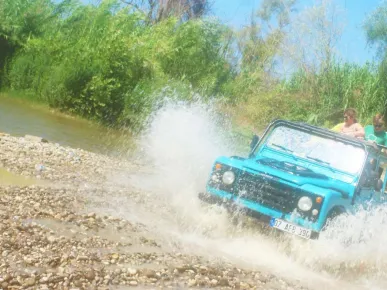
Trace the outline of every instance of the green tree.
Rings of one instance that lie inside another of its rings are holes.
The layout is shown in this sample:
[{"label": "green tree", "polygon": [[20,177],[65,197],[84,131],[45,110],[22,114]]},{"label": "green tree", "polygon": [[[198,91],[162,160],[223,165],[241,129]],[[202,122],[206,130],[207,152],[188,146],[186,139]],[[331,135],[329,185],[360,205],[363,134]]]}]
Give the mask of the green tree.
[{"label": "green tree", "polygon": [[384,111],[382,112],[387,113],[387,52],[386,48],[387,46],[387,2],[382,2],[382,4],[371,13],[367,18],[365,22],[364,27],[366,33],[367,39],[369,44],[377,48],[378,54],[380,61],[378,73],[381,80],[381,87],[385,93],[380,100],[379,111]]},{"label": "green tree", "polygon": [[7,59],[11,58],[19,49],[22,49],[29,40],[43,36],[45,32],[52,27],[53,22],[57,21],[69,7],[73,5],[73,0],[66,0],[55,5],[49,0],[15,0],[13,1],[0,1],[0,17],[1,21],[0,26],[0,84],[4,77],[3,75]]},{"label": "green tree", "polygon": [[195,19],[200,18],[207,14],[210,10],[210,4],[208,0],[120,0],[124,3],[135,10],[140,12],[147,16],[147,20],[152,23],[159,22],[170,17],[174,17],[182,20],[187,21],[191,19]]},{"label": "green tree", "polygon": [[365,22],[364,27],[366,33],[367,39],[370,45],[375,45],[378,49],[381,57],[385,57],[386,50],[387,44],[387,2],[384,2],[368,16]]}]

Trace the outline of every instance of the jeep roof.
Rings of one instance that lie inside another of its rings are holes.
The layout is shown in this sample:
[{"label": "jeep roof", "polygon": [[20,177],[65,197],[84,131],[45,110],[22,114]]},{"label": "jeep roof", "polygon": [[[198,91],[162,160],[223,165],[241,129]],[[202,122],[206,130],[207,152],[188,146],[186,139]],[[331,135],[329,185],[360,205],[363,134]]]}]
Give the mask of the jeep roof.
[{"label": "jeep roof", "polygon": [[353,144],[353,145],[362,147],[369,152],[380,153],[384,154],[381,149],[387,149],[387,147],[380,145],[376,145],[363,139],[348,136],[331,130],[326,128],[319,127],[309,124],[302,122],[298,122],[278,119],[273,121],[268,125],[263,134],[265,136],[267,132],[272,126],[276,126],[282,124],[295,128],[299,128],[306,131],[331,138],[332,139],[341,141],[345,143]]}]

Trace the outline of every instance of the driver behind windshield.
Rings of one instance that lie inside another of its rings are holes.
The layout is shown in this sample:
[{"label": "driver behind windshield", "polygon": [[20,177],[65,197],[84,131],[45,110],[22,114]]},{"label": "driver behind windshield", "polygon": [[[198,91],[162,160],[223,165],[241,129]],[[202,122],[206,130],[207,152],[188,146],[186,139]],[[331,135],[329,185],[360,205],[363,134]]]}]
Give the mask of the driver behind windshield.
[{"label": "driver behind windshield", "polygon": [[344,122],[339,124],[332,128],[332,130],[352,137],[360,138],[364,138],[365,134],[364,128],[357,122],[356,115],[356,110],[352,108],[349,108],[344,111],[343,119],[344,117]]}]

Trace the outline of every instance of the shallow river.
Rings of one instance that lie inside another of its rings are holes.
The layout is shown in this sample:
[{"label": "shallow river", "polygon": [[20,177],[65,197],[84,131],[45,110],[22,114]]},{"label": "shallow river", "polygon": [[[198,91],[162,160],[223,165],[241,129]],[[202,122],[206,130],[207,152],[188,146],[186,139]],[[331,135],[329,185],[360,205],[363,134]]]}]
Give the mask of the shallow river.
[{"label": "shallow river", "polygon": [[[130,137],[114,130],[109,130],[91,123],[85,120],[70,117],[63,114],[53,112],[46,108],[40,105],[32,105],[21,100],[17,99],[13,99],[0,95],[0,132],[7,133],[16,136],[32,135],[42,137],[52,142],[75,148],[79,148],[94,152],[113,154],[118,154],[124,150],[130,150],[132,143]],[[0,167],[0,184],[19,185],[19,186],[44,183],[42,181],[13,174]]]},{"label": "shallow river", "polygon": [[0,96],[0,132],[4,132],[16,136],[33,135],[45,138],[52,142],[58,143],[62,145],[83,149],[95,152],[111,152],[118,148],[117,146],[125,141],[129,141],[130,137],[125,137],[120,133],[92,124],[87,121],[52,112],[41,106],[37,106],[31,105],[23,101]]}]

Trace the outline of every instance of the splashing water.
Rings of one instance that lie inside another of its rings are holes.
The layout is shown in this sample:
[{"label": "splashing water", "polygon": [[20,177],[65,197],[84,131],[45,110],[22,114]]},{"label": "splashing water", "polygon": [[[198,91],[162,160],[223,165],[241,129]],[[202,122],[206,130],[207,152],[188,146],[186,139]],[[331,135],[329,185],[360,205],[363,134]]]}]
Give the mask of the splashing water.
[{"label": "splashing water", "polygon": [[[177,213],[181,223],[187,222],[184,226],[189,226],[192,220],[197,225],[203,225],[213,222],[218,226],[220,221],[209,216],[209,212],[204,212],[197,197],[198,192],[203,191],[211,167],[215,157],[224,154],[229,155],[232,151],[227,148],[228,144],[219,137],[219,128],[214,122],[215,115],[211,108],[200,103],[190,105],[169,103],[155,114],[149,128],[141,139],[146,157],[153,167],[154,173],[151,178],[153,186],[152,190],[156,192],[159,198],[164,198]],[[147,176],[145,183],[149,184],[149,176]]]},{"label": "splashing water", "polygon": [[148,221],[157,230],[172,239],[178,239],[181,243],[205,249],[213,255],[225,257],[238,264],[269,271],[290,278],[299,280],[313,289],[385,289],[387,285],[387,271],[385,267],[387,259],[387,233],[384,231],[387,217],[387,207],[380,207],[372,212],[360,210],[356,215],[339,217],[317,241],[306,241],[287,235],[276,235],[269,230],[263,231],[257,226],[257,222],[245,218],[252,226],[233,225],[230,221],[230,215],[224,210],[215,206],[203,206],[197,196],[199,192],[203,191],[212,165],[216,157],[223,155],[235,155],[236,146],[229,135],[230,125],[220,119],[211,106],[197,102],[192,104],[183,104],[169,103],[155,113],[148,129],[139,141],[142,150],[144,165],[150,170],[145,174],[134,174],[130,176],[131,184],[151,194],[147,203],[149,212],[153,212]]},{"label": "splashing water", "polygon": [[322,233],[320,239],[312,244],[313,255],[308,256],[298,255],[298,261],[309,266],[313,266],[314,270],[326,270],[338,277],[348,280],[356,281],[375,286],[379,284],[387,286],[387,263],[385,262],[387,258],[387,235],[384,229],[387,223],[387,209],[386,205],[381,205],[369,210],[363,209],[359,209],[355,215],[340,215],[326,231]]}]

